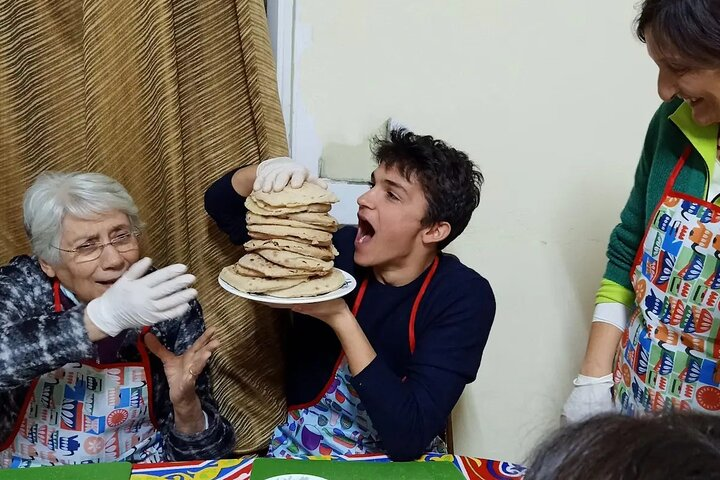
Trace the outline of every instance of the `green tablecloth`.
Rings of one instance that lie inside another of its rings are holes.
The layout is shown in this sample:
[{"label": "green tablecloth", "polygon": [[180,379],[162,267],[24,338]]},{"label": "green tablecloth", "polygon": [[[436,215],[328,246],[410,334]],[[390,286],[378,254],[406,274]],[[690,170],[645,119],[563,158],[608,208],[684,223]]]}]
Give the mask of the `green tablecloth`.
[{"label": "green tablecloth", "polygon": [[130,478],[132,465],[129,463],[106,463],[104,464],[95,464],[31,468],[19,469],[0,470],[0,480],[102,480],[127,480]]},{"label": "green tablecloth", "polygon": [[377,462],[361,462],[357,461],[345,462],[310,461],[256,458],[253,464],[251,480],[264,480],[272,477],[290,473],[313,475],[329,480],[359,480],[374,479],[413,480],[464,480],[463,476],[451,462],[399,462],[395,463]]}]

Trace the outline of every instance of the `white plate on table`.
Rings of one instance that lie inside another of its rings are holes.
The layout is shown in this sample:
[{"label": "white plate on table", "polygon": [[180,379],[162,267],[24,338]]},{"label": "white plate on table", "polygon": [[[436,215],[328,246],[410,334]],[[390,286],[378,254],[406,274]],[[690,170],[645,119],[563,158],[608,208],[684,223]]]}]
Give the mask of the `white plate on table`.
[{"label": "white plate on table", "polygon": [[218,276],[218,281],[222,288],[231,293],[243,298],[263,303],[267,303],[281,305],[306,304],[317,303],[342,297],[348,294],[354,290],[356,286],[356,280],[348,273],[340,269],[336,269],[343,274],[345,281],[343,285],[334,291],[320,295],[308,297],[276,297],[269,294],[261,294],[244,292],[235,288]]}]

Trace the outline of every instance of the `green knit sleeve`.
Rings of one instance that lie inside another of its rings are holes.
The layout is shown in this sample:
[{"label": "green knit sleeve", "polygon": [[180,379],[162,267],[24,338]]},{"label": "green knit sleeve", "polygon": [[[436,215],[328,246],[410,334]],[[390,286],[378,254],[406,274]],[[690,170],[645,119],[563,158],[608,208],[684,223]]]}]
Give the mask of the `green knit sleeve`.
[{"label": "green knit sleeve", "polygon": [[[630,279],[631,270],[637,250],[642,240],[646,228],[647,216],[650,212],[646,212],[647,205],[648,181],[657,143],[658,132],[661,122],[667,121],[667,110],[660,106],[649,125],[639,163],[636,169],[633,187],[629,197],[620,215],[620,223],[612,230],[607,250],[608,261],[603,278],[628,290],[632,290]],[[603,292],[599,291],[599,295]]]}]

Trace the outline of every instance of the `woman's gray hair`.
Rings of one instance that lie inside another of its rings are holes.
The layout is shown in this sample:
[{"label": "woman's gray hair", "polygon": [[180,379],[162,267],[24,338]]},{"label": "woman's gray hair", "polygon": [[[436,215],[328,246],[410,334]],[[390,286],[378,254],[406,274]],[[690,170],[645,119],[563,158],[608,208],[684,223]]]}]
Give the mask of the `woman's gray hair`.
[{"label": "woman's gray hair", "polygon": [[29,238],[33,253],[38,257],[51,264],[58,264],[60,260],[60,251],[55,247],[59,247],[62,234],[62,223],[67,214],[82,219],[90,219],[117,209],[128,216],[131,228],[138,229],[142,227],[136,204],[125,188],[115,180],[100,173],[70,172],[45,172],[40,175],[25,193],[23,204],[25,230]]}]

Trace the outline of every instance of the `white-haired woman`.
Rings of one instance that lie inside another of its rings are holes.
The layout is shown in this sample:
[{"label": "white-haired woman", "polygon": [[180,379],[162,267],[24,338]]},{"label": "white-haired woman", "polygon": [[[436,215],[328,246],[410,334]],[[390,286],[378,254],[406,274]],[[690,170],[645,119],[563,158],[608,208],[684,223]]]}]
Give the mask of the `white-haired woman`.
[{"label": "white-haired woman", "polygon": [[181,263],[154,270],[148,258],[140,259],[138,210],[129,194],[117,181],[97,173],[43,173],[26,192],[24,202],[24,222],[34,255],[16,257],[0,269],[0,405],[0,460],[5,467],[119,461],[149,461],[221,458],[230,454],[235,439],[232,427],[218,412],[204,367],[219,341],[213,339],[213,329],[205,330],[196,290],[188,287],[195,279]]}]

